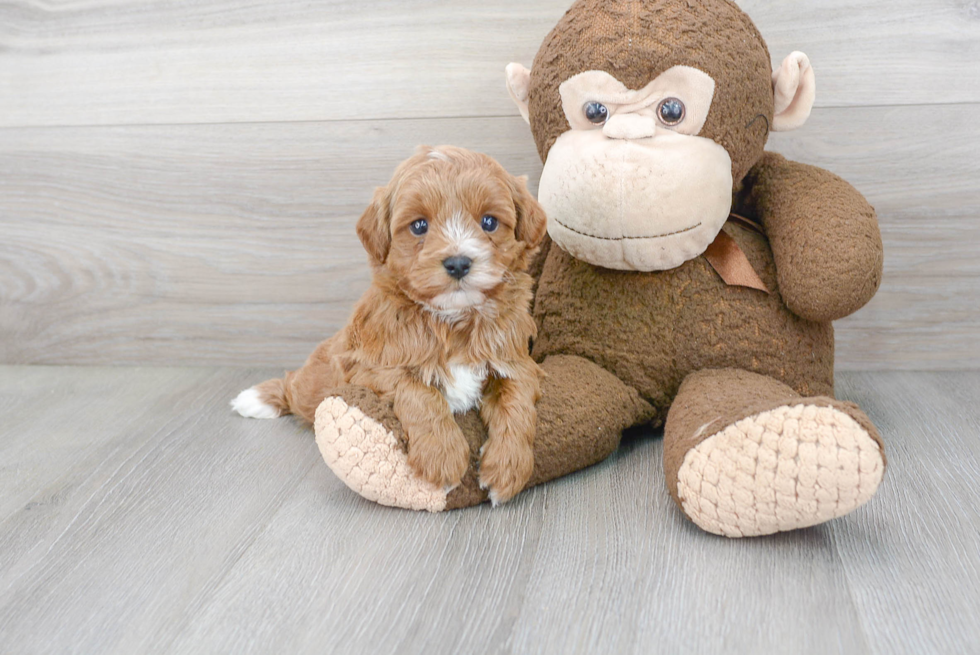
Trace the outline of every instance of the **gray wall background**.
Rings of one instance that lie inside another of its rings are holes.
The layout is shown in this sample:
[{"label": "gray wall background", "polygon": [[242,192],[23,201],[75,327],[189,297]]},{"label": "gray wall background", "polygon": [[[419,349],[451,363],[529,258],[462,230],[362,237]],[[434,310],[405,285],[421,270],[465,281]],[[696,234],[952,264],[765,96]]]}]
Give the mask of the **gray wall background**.
[{"label": "gray wall background", "polygon": [[[418,143],[450,143],[482,150],[536,182],[540,167],[528,128],[517,115],[503,86],[503,67],[511,60],[530,65],[539,44],[571,0],[478,2],[400,0],[237,2],[102,0],[91,4],[11,0],[0,5],[0,364],[299,365],[316,343],[337,329],[370,280],[366,260],[352,228],[373,190]],[[817,108],[806,127],[771,139],[770,148],[845,176],[877,206],[886,247],[883,288],[867,308],[838,324],[838,366],[842,369],[956,369],[980,367],[980,1],[974,0],[817,0],[813,2],[741,0],[768,41],[775,63],[797,48],[811,56],[818,80]]]}]

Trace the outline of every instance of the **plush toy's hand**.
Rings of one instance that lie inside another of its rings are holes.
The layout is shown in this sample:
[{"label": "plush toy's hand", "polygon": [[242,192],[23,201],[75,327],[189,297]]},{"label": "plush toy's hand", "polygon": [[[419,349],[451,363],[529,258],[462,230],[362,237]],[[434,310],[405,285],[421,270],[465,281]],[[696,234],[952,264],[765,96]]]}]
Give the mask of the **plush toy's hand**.
[{"label": "plush toy's hand", "polygon": [[875,212],[862,195],[844,180],[822,169],[790,161],[777,154],[767,152],[746,178],[738,209],[761,219],[770,242],[776,266],[780,293],[788,308],[800,317],[815,321],[831,321],[851,314],[866,304],[878,289],[882,276],[882,243]]}]

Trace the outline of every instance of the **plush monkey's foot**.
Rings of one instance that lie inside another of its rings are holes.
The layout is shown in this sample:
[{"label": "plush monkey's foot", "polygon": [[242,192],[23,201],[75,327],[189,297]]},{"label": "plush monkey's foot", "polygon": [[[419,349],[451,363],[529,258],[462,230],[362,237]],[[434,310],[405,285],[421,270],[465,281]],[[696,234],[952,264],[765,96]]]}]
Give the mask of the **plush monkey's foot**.
[{"label": "plush monkey's foot", "polygon": [[365,498],[383,505],[435,512],[446,510],[448,490],[440,488],[416,476],[409,465],[407,454],[395,434],[381,423],[340,397],[328,397],[317,407],[315,424],[316,442],[327,465],[350,489]]},{"label": "plush monkey's foot", "polygon": [[781,407],[749,417],[727,427],[689,451],[678,473],[678,493],[684,512],[698,525],[706,531],[731,537],[756,536],[811,526],[845,515],[869,500],[877,490],[884,472],[884,461],[881,450],[868,433],[849,415],[835,408],[800,404]]},{"label": "plush monkey's foot", "polygon": [[[686,382],[678,396],[681,406],[669,416],[665,436],[666,465],[671,491],[684,513],[704,531],[731,537],[759,536],[812,526],[845,515],[871,499],[883,478],[885,460],[879,437],[870,421],[856,406],[829,398],[802,398],[778,382],[742,371],[705,371]],[[748,411],[737,419],[736,403],[745,401]],[[718,402],[712,413],[705,403],[712,399]]]},{"label": "plush monkey's foot", "polygon": [[[363,387],[347,386],[332,390],[317,409],[315,423],[316,441],[327,464],[346,485],[361,496],[384,505],[435,512],[472,506],[488,501],[488,492],[480,487],[479,473],[480,451],[486,440],[486,431],[476,410],[455,418],[470,447],[470,465],[459,486],[449,490],[439,488],[417,477],[408,463],[406,437],[390,403]],[[599,462],[615,450],[623,428],[650,420],[654,410],[635,391],[593,363],[577,357],[555,356],[541,364],[547,375],[543,385],[543,396],[537,407],[538,422],[534,445],[534,469],[526,487],[533,486]]]}]

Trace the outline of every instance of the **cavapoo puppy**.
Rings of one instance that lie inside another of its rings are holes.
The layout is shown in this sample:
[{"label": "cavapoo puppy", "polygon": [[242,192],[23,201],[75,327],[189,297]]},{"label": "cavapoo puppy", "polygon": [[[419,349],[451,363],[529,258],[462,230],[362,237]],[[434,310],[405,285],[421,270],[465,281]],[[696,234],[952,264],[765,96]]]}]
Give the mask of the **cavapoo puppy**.
[{"label": "cavapoo puppy", "polygon": [[313,423],[315,411],[330,389],[347,384],[362,385],[393,401],[393,408],[407,434],[409,463],[420,476],[441,487],[458,486],[469,465],[469,446],[452,415],[478,408],[489,435],[481,454],[479,478],[494,504],[507,501],[523,489],[532,473],[536,410],[542,372],[529,355],[529,340],[537,331],[529,312],[532,280],[525,269],[546,231],[546,214],[526,188],[526,178],[511,177],[492,157],[445,145],[437,148],[424,147],[397,168],[388,186],[376,189],[372,202],[357,222],[357,233],[369,255],[374,282],[357,304],[347,327],[318,346],[302,368],[242,392],[231,404],[243,417],[274,418],[292,412]]}]

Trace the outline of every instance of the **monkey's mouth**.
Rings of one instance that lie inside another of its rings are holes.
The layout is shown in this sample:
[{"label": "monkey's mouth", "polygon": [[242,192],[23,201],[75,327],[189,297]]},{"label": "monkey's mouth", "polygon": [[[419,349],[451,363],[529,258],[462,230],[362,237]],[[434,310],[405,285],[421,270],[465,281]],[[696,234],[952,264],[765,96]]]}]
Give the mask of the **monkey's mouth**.
[{"label": "monkey's mouth", "polygon": [[606,237],[592,234],[570,227],[556,218],[552,217],[555,222],[564,228],[579,235],[595,239],[608,241],[645,240],[659,239],[682,234],[693,231],[702,226],[702,222],[686,228],[663,234],[647,236],[634,236]]}]

